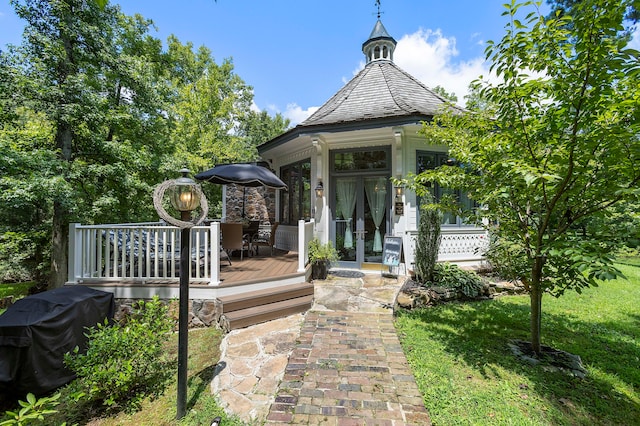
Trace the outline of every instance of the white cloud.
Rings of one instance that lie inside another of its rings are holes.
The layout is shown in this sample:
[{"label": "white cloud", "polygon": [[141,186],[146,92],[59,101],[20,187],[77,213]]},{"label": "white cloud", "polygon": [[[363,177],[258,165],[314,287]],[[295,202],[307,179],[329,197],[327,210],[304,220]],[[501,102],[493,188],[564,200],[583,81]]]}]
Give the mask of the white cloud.
[{"label": "white cloud", "polygon": [[320,108],[317,106],[313,106],[303,110],[300,106],[295,103],[291,103],[287,105],[286,110],[281,114],[286,118],[291,119],[291,125],[294,126],[298,124],[303,121]]},{"label": "white cloud", "polygon": [[471,82],[482,75],[486,80],[489,75],[488,65],[482,56],[464,61],[455,60],[458,55],[456,47],[456,39],[452,37],[445,37],[440,30],[421,29],[414,33],[403,36],[398,42],[394,56],[394,62],[401,68],[429,87],[441,86],[448,92],[454,92],[458,98],[458,104],[464,105],[465,101],[464,97],[468,92],[468,87]]},{"label": "white cloud", "polygon": [[254,112],[259,113],[261,110],[255,102],[255,100],[251,103],[250,110]]}]

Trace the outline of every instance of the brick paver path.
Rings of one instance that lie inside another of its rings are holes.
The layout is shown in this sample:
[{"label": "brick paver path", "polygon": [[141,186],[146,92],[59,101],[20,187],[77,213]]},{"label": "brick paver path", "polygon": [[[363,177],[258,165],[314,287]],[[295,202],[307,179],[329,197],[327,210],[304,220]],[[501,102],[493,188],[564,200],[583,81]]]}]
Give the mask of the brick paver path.
[{"label": "brick paver path", "polygon": [[299,340],[289,359],[282,382],[279,387],[265,424],[326,425],[430,425],[430,419],[397,337],[391,313],[363,313],[340,311],[310,311],[306,315]]}]

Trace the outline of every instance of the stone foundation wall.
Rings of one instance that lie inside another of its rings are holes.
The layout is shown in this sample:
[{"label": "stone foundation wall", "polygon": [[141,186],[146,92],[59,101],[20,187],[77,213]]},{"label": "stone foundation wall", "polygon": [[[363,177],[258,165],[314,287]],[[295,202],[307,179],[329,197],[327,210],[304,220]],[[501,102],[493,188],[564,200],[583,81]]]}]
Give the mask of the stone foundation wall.
[{"label": "stone foundation wall", "polygon": [[[189,317],[188,328],[218,327],[220,322],[220,318],[222,311],[222,303],[216,299],[212,300],[194,299],[189,301]],[[119,320],[132,311],[132,305],[140,299],[115,299],[115,319]],[[162,300],[162,302],[169,305],[169,315],[177,321],[179,317],[179,301],[175,300]]]}]

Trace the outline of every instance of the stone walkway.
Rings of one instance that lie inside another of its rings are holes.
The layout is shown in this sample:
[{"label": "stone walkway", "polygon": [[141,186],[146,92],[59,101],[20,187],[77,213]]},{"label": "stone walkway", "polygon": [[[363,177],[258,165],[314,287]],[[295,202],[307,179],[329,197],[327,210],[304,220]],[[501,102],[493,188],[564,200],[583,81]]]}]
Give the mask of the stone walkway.
[{"label": "stone walkway", "polygon": [[430,425],[429,417],[398,340],[393,323],[392,305],[403,280],[372,274],[337,271],[325,281],[314,281],[315,299],[313,308],[304,315],[300,314],[231,332],[223,339],[221,360],[212,384],[212,393],[217,394],[225,409],[254,424],[362,425]]}]

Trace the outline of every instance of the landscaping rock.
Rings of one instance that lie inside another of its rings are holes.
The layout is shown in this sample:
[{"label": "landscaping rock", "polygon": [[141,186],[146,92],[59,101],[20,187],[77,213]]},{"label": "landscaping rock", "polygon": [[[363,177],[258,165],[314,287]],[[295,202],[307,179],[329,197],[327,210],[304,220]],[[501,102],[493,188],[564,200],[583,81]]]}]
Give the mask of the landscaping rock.
[{"label": "landscaping rock", "polygon": [[520,359],[532,365],[541,365],[545,371],[556,372],[562,372],[574,377],[583,378],[587,376],[588,372],[582,363],[580,356],[572,354],[543,345],[541,347],[541,355],[536,357],[531,348],[531,343],[519,340],[513,340],[508,345],[515,356]]}]

